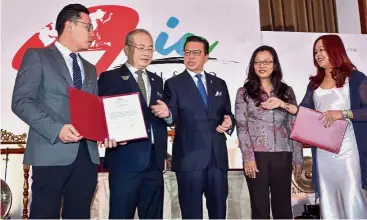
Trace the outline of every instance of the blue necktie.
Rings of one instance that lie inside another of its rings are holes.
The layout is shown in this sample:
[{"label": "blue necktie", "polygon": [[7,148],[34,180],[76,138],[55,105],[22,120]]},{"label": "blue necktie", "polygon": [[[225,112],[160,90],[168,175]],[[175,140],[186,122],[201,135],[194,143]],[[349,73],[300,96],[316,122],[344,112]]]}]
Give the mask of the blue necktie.
[{"label": "blue necktie", "polygon": [[81,70],[78,64],[77,59],[77,55],[75,53],[71,53],[70,56],[73,60],[73,81],[74,87],[80,90],[82,87],[82,81]]},{"label": "blue necktie", "polygon": [[197,87],[203,100],[206,107],[207,108],[208,108],[207,99],[207,95],[202,79],[201,80],[202,75],[200,74],[196,74],[195,77],[197,77],[198,81],[197,83]]}]

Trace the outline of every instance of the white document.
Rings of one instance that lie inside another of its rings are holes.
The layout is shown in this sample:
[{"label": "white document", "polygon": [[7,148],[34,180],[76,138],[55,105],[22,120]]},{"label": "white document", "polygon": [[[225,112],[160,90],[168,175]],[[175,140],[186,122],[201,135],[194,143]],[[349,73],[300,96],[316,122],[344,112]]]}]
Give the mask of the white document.
[{"label": "white document", "polygon": [[147,138],[146,128],[143,116],[142,109],[138,93],[127,95],[106,98],[102,98],[103,102],[109,139],[113,139],[117,142],[132,140],[136,139]]}]

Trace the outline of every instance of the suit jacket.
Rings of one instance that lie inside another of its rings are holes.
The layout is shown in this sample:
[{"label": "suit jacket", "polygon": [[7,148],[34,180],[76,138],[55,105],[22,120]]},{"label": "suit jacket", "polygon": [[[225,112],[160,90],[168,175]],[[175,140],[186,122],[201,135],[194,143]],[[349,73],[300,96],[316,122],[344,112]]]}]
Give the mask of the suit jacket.
[{"label": "suit jacket", "polygon": [[[73,82],[65,61],[62,55],[53,43],[50,47],[38,49],[28,49],[23,58],[21,66],[17,75],[12,98],[12,109],[15,114],[30,126],[26,149],[24,157],[24,163],[36,166],[47,166],[68,165],[72,164],[77,155],[79,147],[79,143],[71,143],[65,144],[59,140],[58,136],[63,126],[70,123],[69,99],[67,90],[69,86],[73,87]],[[98,94],[96,68],[81,57],[85,74],[82,90],[94,94]],[[98,148],[95,142],[87,141],[89,151],[92,162],[98,164],[99,160]]]},{"label": "suit jacket", "polygon": [[[125,145],[106,150],[105,161],[106,167],[111,171],[115,170],[119,172],[139,172],[143,171],[148,167],[152,151],[151,150],[151,128],[153,130],[155,149],[155,154],[156,166],[160,169],[164,170],[164,161],[167,150],[167,125],[165,121],[157,117],[152,113],[150,108],[147,104],[142,95],[138,85],[132,74],[126,66],[127,65],[123,65],[119,68],[104,72],[100,76],[98,81],[99,91],[99,95],[102,96],[125,94],[136,92],[140,92],[140,98],[142,101],[142,107],[147,133],[149,138],[145,139],[130,141]],[[163,100],[163,81],[160,77],[153,73],[146,71],[150,82],[151,88],[150,105],[155,104],[158,99]]]},{"label": "suit jacket", "polygon": [[226,144],[226,138],[225,134],[216,132],[216,127],[222,124],[225,114],[231,117],[233,126],[227,133],[232,134],[235,123],[234,117],[231,111],[231,107],[230,100],[226,83],[221,79],[212,75],[205,73],[207,85],[208,103],[208,108],[207,110],[195,83],[190,74],[186,71],[174,77],[167,80],[165,84],[165,100],[169,107],[173,118],[173,124],[175,124],[175,136],[173,145],[172,162],[172,170],[177,171],[189,171],[205,169],[208,165],[211,157],[211,153],[214,152],[217,165],[222,169],[228,170],[228,158]]}]

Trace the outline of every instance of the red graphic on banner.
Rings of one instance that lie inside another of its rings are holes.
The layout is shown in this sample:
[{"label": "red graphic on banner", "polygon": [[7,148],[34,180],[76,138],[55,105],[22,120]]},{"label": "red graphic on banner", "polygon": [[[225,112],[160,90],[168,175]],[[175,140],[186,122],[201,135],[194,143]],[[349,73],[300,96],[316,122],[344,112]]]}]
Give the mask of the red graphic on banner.
[{"label": "red graphic on banner", "polygon": [[[97,69],[98,75],[109,68],[112,63],[120,53],[123,50],[125,38],[128,32],[136,28],[139,20],[139,14],[134,10],[128,7],[111,5],[105,5],[101,6],[96,6],[88,8],[90,12],[90,17],[95,28],[93,31],[95,38],[89,51],[104,51],[104,53],[95,65]],[[28,48],[41,48],[49,46],[57,40],[57,33],[54,27],[54,23],[48,23],[41,31],[36,33],[27,41],[22,46],[17,52],[13,58],[12,63],[12,67],[18,71],[23,57]]]}]

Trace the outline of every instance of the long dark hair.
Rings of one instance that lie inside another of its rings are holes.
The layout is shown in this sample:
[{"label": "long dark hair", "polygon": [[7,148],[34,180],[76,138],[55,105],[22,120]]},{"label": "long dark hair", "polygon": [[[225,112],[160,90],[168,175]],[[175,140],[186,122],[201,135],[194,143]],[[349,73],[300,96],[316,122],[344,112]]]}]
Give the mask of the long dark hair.
[{"label": "long dark hair", "polygon": [[271,75],[271,79],[270,79],[273,89],[275,96],[285,102],[289,102],[291,98],[289,93],[287,95],[288,85],[283,82],[282,81],[283,76],[278,56],[274,48],[266,45],[264,45],[257,48],[252,54],[248,68],[248,76],[245,82],[243,87],[245,88],[244,100],[248,103],[248,97],[254,100],[256,106],[259,106],[262,101],[261,95],[265,93],[261,88],[261,82],[255,71],[254,64],[255,66],[255,59],[258,52],[267,51],[271,53],[273,57],[274,70]]},{"label": "long dark hair", "polygon": [[332,73],[332,77],[336,82],[336,87],[338,88],[342,87],[345,83],[346,78],[347,78],[351,75],[351,71],[357,67],[353,64],[350,60],[346,52],[345,46],[344,46],[343,42],[339,36],[334,34],[330,34],[326,35],[323,35],[316,39],[314,43],[313,50],[313,56],[314,64],[317,69],[317,74],[310,77],[311,86],[314,90],[318,88],[324,79],[325,75],[325,68],[320,67],[315,57],[315,46],[318,41],[321,40],[328,56],[331,64],[333,68]]}]

